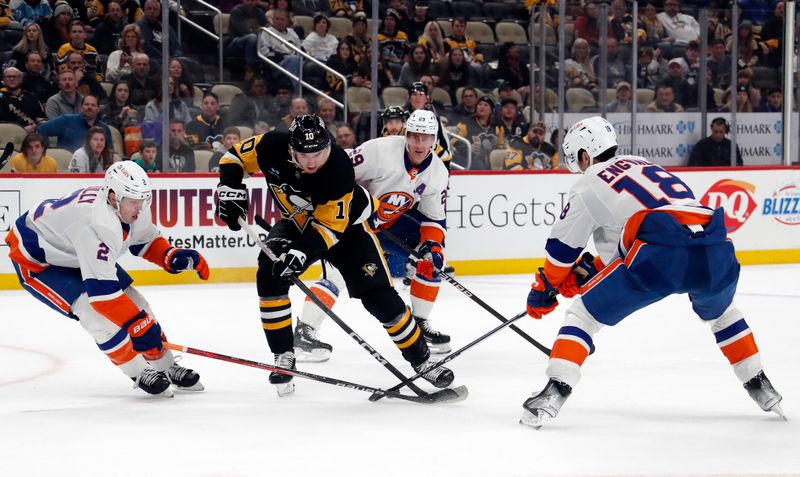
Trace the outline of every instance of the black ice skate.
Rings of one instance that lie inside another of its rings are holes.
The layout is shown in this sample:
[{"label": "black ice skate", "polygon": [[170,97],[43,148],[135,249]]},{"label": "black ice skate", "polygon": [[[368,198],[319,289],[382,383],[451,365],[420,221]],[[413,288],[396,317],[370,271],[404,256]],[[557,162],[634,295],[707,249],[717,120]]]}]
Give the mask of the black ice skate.
[{"label": "black ice skate", "polygon": [[130,377],[134,382],[134,388],[140,388],[148,394],[172,398],[174,395],[170,387],[170,382],[166,374],[164,373],[148,367],[143,370],[137,378]]},{"label": "black ice skate", "polygon": [[299,321],[294,333],[294,351],[298,362],[323,362],[329,360],[332,352],[332,347],[330,344],[323,342],[318,339],[317,331],[309,325]]},{"label": "black ice skate", "polygon": [[750,396],[759,406],[763,410],[767,412],[773,411],[785,420],[788,420],[785,415],[780,404],[782,397],[774,388],[762,370],[757,375],[744,384],[744,387]]},{"label": "black ice skate", "polygon": [[544,423],[548,420],[556,417],[564,403],[572,391],[570,386],[554,379],[550,379],[544,389],[538,394],[526,400],[523,404],[524,412],[520,420],[520,424],[528,425],[536,429],[540,429]]},{"label": "black ice skate", "polygon": [[[447,388],[454,380],[454,373],[449,369],[443,366],[439,366],[421,375],[423,378],[437,388]],[[418,373],[434,365],[436,361],[432,360],[427,360],[414,367],[414,368]]]},{"label": "black ice skate", "polygon": [[432,354],[445,354],[451,352],[450,340],[451,342],[450,336],[432,328],[430,324],[429,320],[414,316],[414,318],[419,326],[422,334]]},{"label": "black ice skate", "polygon": [[177,363],[173,363],[168,369],[166,373],[171,383],[177,388],[181,390],[198,392],[204,390],[204,386],[200,381],[200,377],[198,373],[190,369],[179,366]]},{"label": "black ice skate", "polygon": [[[295,388],[292,376],[275,372],[271,372],[269,376],[269,383],[276,385],[276,390],[279,396],[282,397],[293,393]],[[276,366],[287,369],[296,370],[294,351],[288,351],[281,354],[274,354],[274,362]]]}]

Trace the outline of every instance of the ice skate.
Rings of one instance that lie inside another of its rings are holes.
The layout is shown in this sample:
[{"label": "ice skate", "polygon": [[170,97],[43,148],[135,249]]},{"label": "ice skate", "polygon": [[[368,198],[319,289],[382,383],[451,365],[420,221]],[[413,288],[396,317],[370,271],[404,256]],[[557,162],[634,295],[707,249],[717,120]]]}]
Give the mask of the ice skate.
[{"label": "ice skate", "polygon": [[[437,388],[447,388],[454,380],[454,373],[449,369],[443,366],[439,366],[422,375],[423,378]],[[414,367],[414,368],[418,373],[434,365],[436,361],[429,359]]]},{"label": "ice skate", "polygon": [[318,339],[317,331],[309,325],[299,321],[294,333],[294,351],[298,362],[323,362],[329,360],[332,352],[332,347],[330,344],[323,342]]},{"label": "ice skate", "polygon": [[430,324],[429,320],[414,316],[421,330],[423,336],[432,354],[445,354],[451,352],[450,340],[450,336],[432,328]]},{"label": "ice skate", "polygon": [[[295,387],[292,376],[276,372],[271,372],[269,376],[269,382],[275,385],[279,398],[294,393]],[[281,354],[274,354],[274,361],[276,366],[288,369],[296,370],[294,351],[288,351]]]},{"label": "ice skate", "polygon": [[204,386],[200,381],[200,377],[198,373],[190,369],[182,367],[175,362],[170,366],[166,372],[166,374],[171,383],[178,389],[182,390],[199,392],[204,390]]},{"label": "ice skate", "polygon": [[539,430],[545,422],[557,416],[564,403],[572,391],[570,386],[553,379],[550,379],[544,389],[538,394],[526,400],[523,404],[524,412],[520,420],[520,424],[527,425]]},{"label": "ice skate", "polygon": [[140,388],[148,394],[171,398],[175,395],[170,388],[170,382],[166,374],[149,367],[143,370],[137,378],[131,377],[134,382],[134,388]]},{"label": "ice skate", "polygon": [[780,404],[782,397],[774,388],[762,370],[757,375],[744,384],[744,387],[750,396],[759,406],[763,410],[767,412],[774,412],[780,416],[783,420],[788,420],[784,413]]}]

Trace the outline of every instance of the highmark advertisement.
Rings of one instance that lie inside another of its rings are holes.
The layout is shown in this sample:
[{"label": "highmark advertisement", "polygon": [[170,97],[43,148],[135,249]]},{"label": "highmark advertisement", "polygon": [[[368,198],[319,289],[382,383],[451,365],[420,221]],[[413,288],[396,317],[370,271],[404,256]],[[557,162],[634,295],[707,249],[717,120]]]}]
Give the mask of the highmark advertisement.
[{"label": "highmark advertisement", "polygon": [[[551,228],[569,202],[569,189],[579,176],[565,173],[503,174],[453,173],[446,205],[448,229],[446,243],[448,260],[457,267],[458,273],[510,273],[531,271],[541,263],[545,243]],[[724,207],[726,214],[726,225],[743,263],[800,262],[800,169],[737,168],[728,170],[681,170],[677,172],[701,203],[713,208]],[[153,176],[152,221],[174,246],[195,248],[203,253],[212,268],[212,278],[217,281],[252,280],[258,253],[257,245],[242,231],[232,232],[214,215],[217,178],[210,175]],[[47,177],[2,175],[0,179],[0,235],[4,236],[18,217],[44,200],[63,196],[79,188],[98,185],[102,176],[51,176]],[[250,205],[249,222],[256,213],[273,222],[280,215],[266,188],[263,177],[247,179]],[[0,288],[18,288],[6,245],[0,246]],[[122,266],[132,271],[154,271],[155,265],[127,254],[121,261]],[[172,283],[191,274],[172,275],[149,272],[148,283]]]}]

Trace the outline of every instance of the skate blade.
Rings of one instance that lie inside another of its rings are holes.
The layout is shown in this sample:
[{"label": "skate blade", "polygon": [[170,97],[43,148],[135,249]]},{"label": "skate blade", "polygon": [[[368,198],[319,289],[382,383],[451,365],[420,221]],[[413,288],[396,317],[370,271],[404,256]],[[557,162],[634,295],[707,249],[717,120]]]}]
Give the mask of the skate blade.
[{"label": "skate blade", "polygon": [[295,390],[295,386],[293,382],[284,383],[276,384],[275,383],[276,391],[279,397],[282,397],[293,394]]},{"label": "skate blade", "polygon": [[173,398],[174,394],[170,387],[169,387],[165,389],[165,390],[158,394],[151,394],[144,392],[150,396],[151,396],[155,398]]},{"label": "skate blade", "polygon": [[769,411],[773,412],[779,416],[782,420],[787,421],[788,421],[788,417],[785,414],[780,404],[776,403]]},{"label": "skate blade", "polygon": [[427,344],[431,354],[441,355],[450,353],[452,348],[449,344],[434,344],[427,341]]},{"label": "skate blade", "polygon": [[300,348],[295,347],[294,349],[296,361],[301,362],[307,362],[312,363],[325,362],[329,360],[331,355],[330,351],[322,349],[316,349],[309,352],[304,350]]},{"label": "skate blade", "polygon": [[535,414],[532,412],[525,409],[519,423],[533,428],[539,430],[546,422],[552,418],[548,413],[541,410]]},{"label": "skate blade", "polygon": [[191,386],[185,387],[179,386],[178,384],[172,383],[173,389],[178,391],[199,392],[204,391],[204,387],[202,383],[198,381],[197,383]]}]

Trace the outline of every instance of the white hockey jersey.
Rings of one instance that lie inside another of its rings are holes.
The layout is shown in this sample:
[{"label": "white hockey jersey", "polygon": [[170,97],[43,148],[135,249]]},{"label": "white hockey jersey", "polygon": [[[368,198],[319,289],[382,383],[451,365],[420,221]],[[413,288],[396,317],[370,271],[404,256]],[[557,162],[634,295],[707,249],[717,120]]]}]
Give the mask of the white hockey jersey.
[{"label": "white hockey jersey", "polygon": [[559,221],[554,225],[546,245],[546,272],[549,265],[561,268],[571,266],[586,246],[590,236],[594,239],[595,246],[602,262],[607,265],[626,251],[618,247],[627,221],[635,212],[653,209],[670,210],[677,214],[698,214],[706,218],[711,216],[711,211],[701,206],[688,186],[671,173],[639,156],[617,156],[608,161],[595,164],[588,168],[571,188],[568,201],[561,214]]},{"label": "white hockey jersey", "polygon": [[389,136],[369,140],[350,152],[350,157],[354,166],[356,182],[365,188],[379,201],[378,218],[388,226],[417,203],[419,212],[430,220],[424,221],[421,230],[423,240],[430,239],[441,243],[444,236],[445,202],[449,177],[447,169],[436,154],[432,154],[417,167],[412,165],[406,155],[405,140],[404,136]]}]

